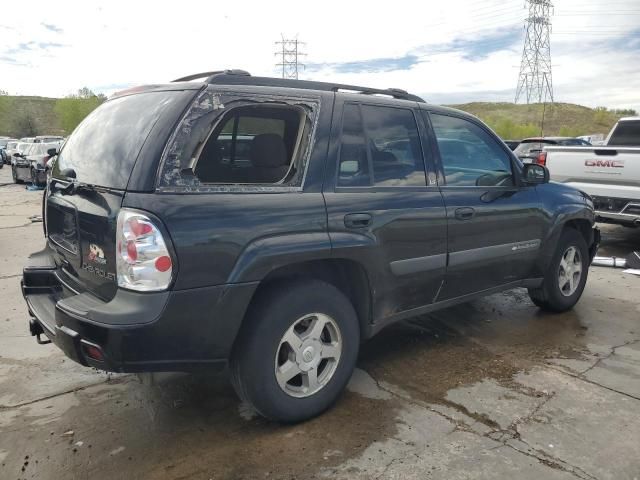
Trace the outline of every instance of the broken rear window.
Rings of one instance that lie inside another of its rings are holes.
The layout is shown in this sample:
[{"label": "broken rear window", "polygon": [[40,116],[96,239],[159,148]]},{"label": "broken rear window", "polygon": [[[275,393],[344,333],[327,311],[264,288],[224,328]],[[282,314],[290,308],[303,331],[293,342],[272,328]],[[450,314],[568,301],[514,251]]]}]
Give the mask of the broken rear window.
[{"label": "broken rear window", "polygon": [[247,185],[289,187],[300,188],[312,139],[313,123],[317,115],[318,101],[305,99],[256,94],[221,92],[208,89],[200,94],[181,122],[165,153],[159,187],[165,191],[219,191]]}]

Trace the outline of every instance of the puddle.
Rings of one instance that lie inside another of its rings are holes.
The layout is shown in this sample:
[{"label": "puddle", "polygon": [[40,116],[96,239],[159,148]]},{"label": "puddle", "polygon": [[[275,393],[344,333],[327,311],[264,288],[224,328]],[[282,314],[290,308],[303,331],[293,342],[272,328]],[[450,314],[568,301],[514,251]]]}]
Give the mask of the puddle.
[{"label": "puddle", "polygon": [[[0,425],[5,419],[7,428],[24,431],[25,421],[29,419],[29,433],[0,437],[0,449],[9,451],[0,472],[0,477],[66,478],[72,471],[77,477],[118,478],[125,473],[128,478],[208,478],[225,479],[252,478],[309,478],[311,471],[337,466],[347,458],[358,457],[371,443],[396,433],[396,407],[384,399],[386,395],[375,391],[375,382],[363,371],[356,376],[355,388],[364,394],[346,391],[335,407],[316,419],[297,425],[279,425],[252,415],[242,406],[229,385],[226,376],[171,375],[150,385],[141,383],[133,376],[121,379],[118,385],[107,384],[76,392],[71,409],[69,395],[59,400],[61,404],[49,410],[46,424],[25,408],[0,413]],[[24,472],[22,459],[28,454],[32,459]],[[65,437],[59,434],[73,430],[73,435]]]}]

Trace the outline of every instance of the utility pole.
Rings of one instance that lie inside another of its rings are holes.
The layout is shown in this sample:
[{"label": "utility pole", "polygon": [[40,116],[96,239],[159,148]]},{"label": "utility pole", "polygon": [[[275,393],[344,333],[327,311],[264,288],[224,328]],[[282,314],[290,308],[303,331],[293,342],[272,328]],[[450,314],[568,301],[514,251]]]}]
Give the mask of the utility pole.
[{"label": "utility pole", "polygon": [[282,68],[282,79],[298,79],[299,70],[304,69],[305,65],[299,62],[299,58],[307,54],[298,51],[300,46],[304,45],[304,42],[298,41],[297,37],[294,39],[285,39],[283,34],[281,37],[281,41],[275,42],[279,50],[274,54],[280,57],[280,62],[275,65]]},{"label": "utility pole", "polygon": [[552,76],[551,54],[550,50],[551,12],[553,6],[550,0],[526,0],[529,7],[529,13],[525,23],[526,32],[518,82],[515,98],[515,104],[522,98],[526,99],[526,103],[542,103],[548,101],[554,103]]}]

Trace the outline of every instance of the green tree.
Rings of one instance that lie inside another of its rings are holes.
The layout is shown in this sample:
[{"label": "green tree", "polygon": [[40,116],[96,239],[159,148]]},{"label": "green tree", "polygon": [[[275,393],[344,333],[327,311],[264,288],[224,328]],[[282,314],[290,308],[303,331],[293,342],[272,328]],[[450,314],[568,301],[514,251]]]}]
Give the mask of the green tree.
[{"label": "green tree", "polygon": [[66,134],[70,134],[85,117],[107,99],[103,94],[97,95],[85,86],[75,94],[70,95],[64,98],[57,100],[55,105],[54,110],[59,119],[60,123]]}]

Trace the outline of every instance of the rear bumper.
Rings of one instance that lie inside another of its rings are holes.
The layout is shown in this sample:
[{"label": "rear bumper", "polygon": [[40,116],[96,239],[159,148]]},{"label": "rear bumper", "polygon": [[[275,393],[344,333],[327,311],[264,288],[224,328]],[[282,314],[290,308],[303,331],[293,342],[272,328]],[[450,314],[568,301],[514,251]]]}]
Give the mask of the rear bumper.
[{"label": "rear bumper", "polygon": [[18,180],[25,181],[30,181],[31,179],[30,165],[18,165],[17,163],[14,167],[16,173],[16,177]]},{"label": "rear bumper", "polygon": [[[89,293],[80,293],[70,290],[63,280],[47,248],[31,256],[23,272],[22,291],[30,313],[32,335],[41,332],[70,358],[80,364],[114,372],[191,371],[224,366],[229,355],[247,306],[255,290],[256,284],[225,285],[187,290],[152,293],[138,293],[119,289],[113,300],[105,301]],[[96,348],[101,352],[102,360],[91,357]]]}]

